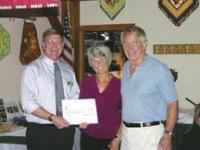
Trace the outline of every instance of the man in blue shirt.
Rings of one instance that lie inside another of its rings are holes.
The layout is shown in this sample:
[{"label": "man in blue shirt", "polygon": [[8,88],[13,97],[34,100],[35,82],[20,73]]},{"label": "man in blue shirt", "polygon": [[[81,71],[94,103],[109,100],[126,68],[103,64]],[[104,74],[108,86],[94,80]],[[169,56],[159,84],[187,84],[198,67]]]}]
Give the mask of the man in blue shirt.
[{"label": "man in blue shirt", "polygon": [[171,150],[172,144],[172,134],[177,118],[177,111],[178,107],[177,96],[175,86],[172,75],[168,67],[163,63],[147,54],[146,51],[147,44],[147,40],[145,32],[142,28],[135,26],[130,26],[124,30],[121,35],[121,41],[123,48],[125,54],[128,60],[123,67],[123,71],[121,88],[122,100],[122,110],[123,128],[122,137],[121,150]]}]

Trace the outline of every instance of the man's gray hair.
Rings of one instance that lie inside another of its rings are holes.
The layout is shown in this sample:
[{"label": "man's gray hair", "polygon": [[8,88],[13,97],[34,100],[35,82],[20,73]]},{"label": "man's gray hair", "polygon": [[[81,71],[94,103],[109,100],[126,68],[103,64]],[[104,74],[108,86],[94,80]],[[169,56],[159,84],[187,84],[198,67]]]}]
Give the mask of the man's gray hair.
[{"label": "man's gray hair", "polygon": [[131,25],[127,27],[122,31],[120,39],[121,41],[121,43],[123,43],[123,39],[125,34],[132,32],[136,32],[140,38],[141,37],[144,41],[145,42],[147,42],[147,37],[145,31],[140,27],[133,25]]}]

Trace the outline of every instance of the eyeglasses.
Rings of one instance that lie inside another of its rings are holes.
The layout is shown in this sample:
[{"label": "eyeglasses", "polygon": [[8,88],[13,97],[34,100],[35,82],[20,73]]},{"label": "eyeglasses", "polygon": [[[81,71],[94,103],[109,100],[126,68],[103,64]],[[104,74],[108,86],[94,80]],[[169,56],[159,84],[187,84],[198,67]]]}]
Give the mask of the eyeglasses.
[{"label": "eyeglasses", "polygon": [[59,41],[49,40],[45,40],[47,41],[43,41],[50,47],[52,47],[56,45],[58,47],[62,46],[63,45],[63,41]]}]

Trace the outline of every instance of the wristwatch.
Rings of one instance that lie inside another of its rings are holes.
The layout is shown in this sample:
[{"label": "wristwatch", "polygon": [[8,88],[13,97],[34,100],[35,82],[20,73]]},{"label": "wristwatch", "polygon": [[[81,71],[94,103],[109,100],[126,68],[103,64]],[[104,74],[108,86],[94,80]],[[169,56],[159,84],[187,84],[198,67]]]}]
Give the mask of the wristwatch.
[{"label": "wristwatch", "polygon": [[173,131],[167,130],[165,130],[164,133],[166,135],[172,136],[173,135]]},{"label": "wristwatch", "polygon": [[49,121],[52,122],[52,116],[55,114],[50,114],[50,116],[48,118]]}]

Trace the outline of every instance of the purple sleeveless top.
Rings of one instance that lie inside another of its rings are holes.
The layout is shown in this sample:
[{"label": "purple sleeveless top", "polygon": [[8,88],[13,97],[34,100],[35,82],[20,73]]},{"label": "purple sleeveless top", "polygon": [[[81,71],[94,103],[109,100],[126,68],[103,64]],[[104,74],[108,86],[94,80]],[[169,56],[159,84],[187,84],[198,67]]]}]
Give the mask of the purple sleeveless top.
[{"label": "purple sleeveless top", "polygon": [[120,84],[121,86],[120,80],[115,77],[112,77],[105,90],[101,93],[99,92],[96,81],[96,77],[97,76],[93,75],[91,76],[87,76],[83,81],[80,88],[80,99],[83,98],[95,98],[96,102],[98,118],[98,124],[88,124],[87,128],[82,131],[90,136],[97,138],[108,139],[113,138],[116,134],[121,123],[121,109],[122,101],[121,103]]}]

